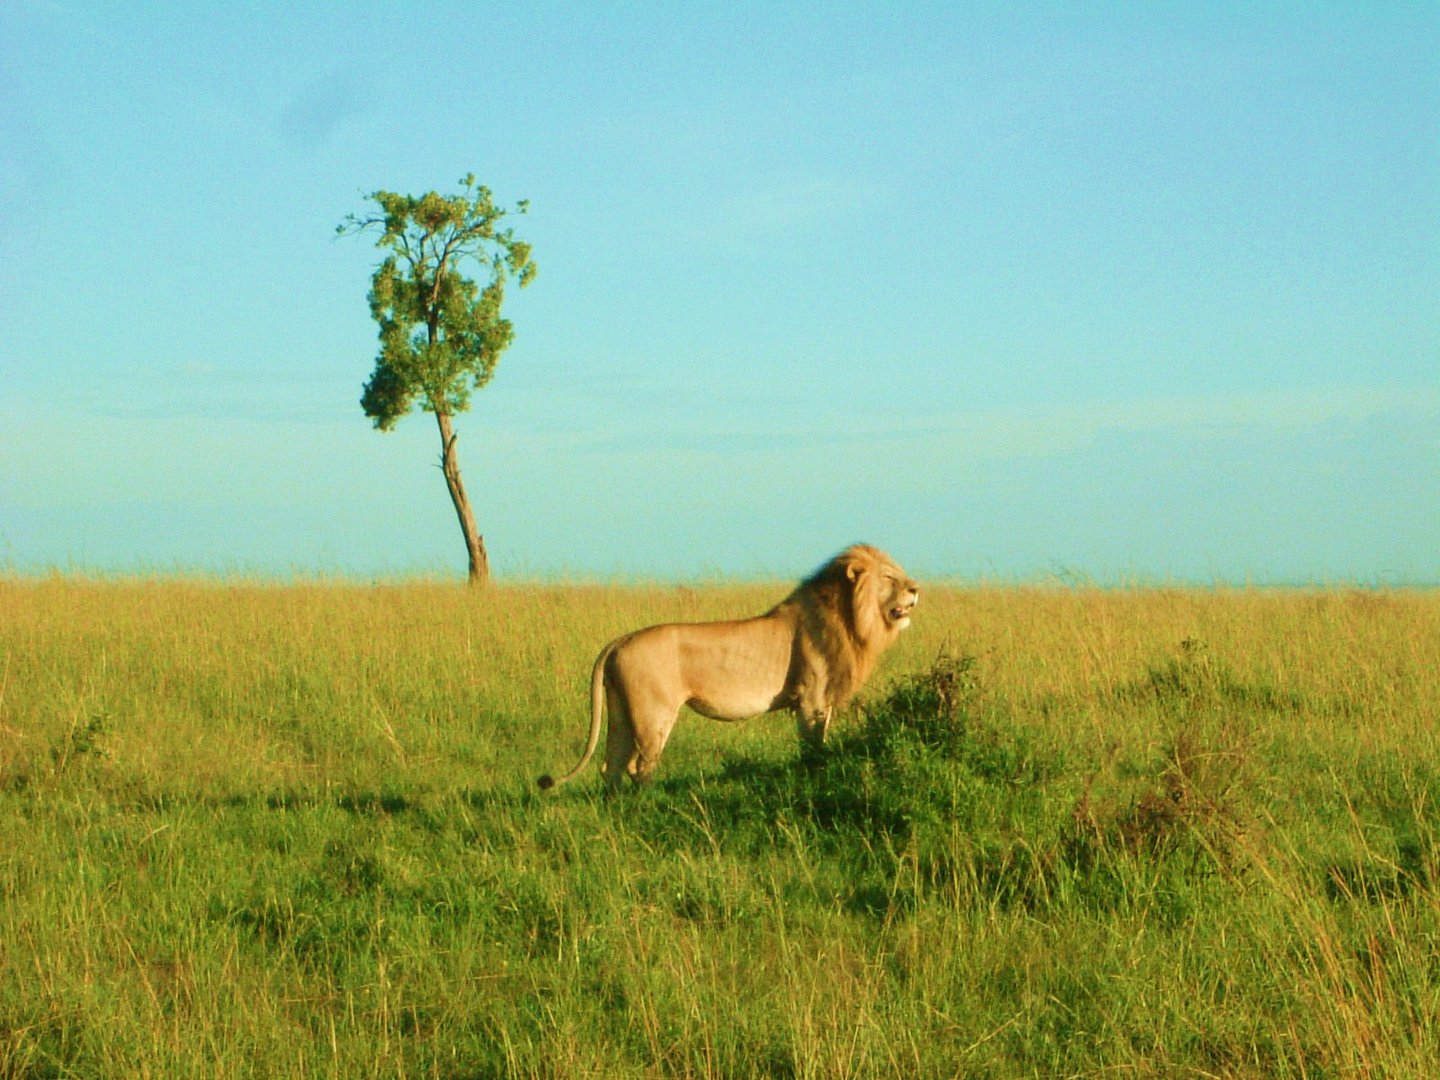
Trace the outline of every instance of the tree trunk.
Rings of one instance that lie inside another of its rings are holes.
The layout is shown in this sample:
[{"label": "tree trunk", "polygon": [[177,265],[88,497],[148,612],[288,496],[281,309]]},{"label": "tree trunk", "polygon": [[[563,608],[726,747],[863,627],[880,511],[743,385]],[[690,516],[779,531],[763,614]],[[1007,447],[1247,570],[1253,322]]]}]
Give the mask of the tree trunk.
[{"label": "tree trunk", "polygon": [[468,580],[470,584],[486,584],[490,575],[488,560],[483,538],[479,533],[471,506],[465,491],[455,450],[456,435],[453,431],[450,415],[437,410],[436,415],[442,441],[441,467],[463,533],[468,556]]}]

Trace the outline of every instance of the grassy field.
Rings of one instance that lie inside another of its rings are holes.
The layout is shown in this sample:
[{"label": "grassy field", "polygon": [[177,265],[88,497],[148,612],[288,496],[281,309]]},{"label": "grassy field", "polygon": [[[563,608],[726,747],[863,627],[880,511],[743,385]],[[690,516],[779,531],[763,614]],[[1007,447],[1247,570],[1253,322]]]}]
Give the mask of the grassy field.
[{"label": "grassy field", "polygon": [[598,775],[541,798],[534,777],[572,764],[581,745],[590,662],[604,640],[646,622],[758,613],[787,587],[381,586],[95,581],[0,579],[0,1077],[575,1076],[1433,1076],[1440,1046],[1440,593],[1420,592],[927,588],[914,623],[816,767],[798,765],[792,721],[778,716],[735,726],[684,718],[653,786],[604,801]]}]

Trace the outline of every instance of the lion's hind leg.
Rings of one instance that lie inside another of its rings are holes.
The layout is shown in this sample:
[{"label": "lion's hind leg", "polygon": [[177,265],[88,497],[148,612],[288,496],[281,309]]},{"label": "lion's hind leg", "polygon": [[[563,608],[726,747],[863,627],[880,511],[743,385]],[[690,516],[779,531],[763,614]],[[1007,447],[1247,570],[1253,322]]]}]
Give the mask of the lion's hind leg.
[{"label": "lion's hind leg", "polygon": [[607,737],[606,781],[612,791],[618,789],[625,775],[638,785],[648,782],[652,777],[678,716],[678,710],[659,702],[638,701],[620,690],[607,687],[607,707],[610,719]]},{"label": "lion's hind leg", "polygon": [[603,771],[608,792],[613,793],[618,792],[625,776],[631,772],[632,762],[636,755],[636,742],[634,728],[625,696],[607,682],[605,690],[607,718],[606,757]]}]

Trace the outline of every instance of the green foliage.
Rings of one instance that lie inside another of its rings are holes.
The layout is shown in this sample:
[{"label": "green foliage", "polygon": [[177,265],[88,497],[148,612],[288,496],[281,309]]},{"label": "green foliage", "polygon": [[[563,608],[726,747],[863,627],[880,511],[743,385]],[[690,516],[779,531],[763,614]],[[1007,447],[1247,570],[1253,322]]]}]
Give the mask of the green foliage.
[{"label": "green foliage", "polygon": [[1302,696],[1294,692],[1283,692],[1268,684],[1248,683],[1238,677],[1225,663],[1214,656],[1202,641],[1188,636],[1180,641],[1175,653],[1161,662],[1148,665],[1144,677],[1122,686],[1116,695],[1120,701],[1152,701],[1189,710],[1201,709],[1232,708],[1270,712],[1297,712],[1305,706]]},{"label": "green foliage", "polygon": [[[377,246],[391,250],[374,274],[368,303],[379,328],[380,350],[361,404],[378,429],[388,430],[415,405],[427,411],[449,415],[468,409],[470,394],[489,383],[499,358],[513,338],[513,326],[501,313],[507,281],[513,278],[524,288],[537,273],[530,246],[501,225],[508,212],[495,204],[491,190],[476,183],[473,173],[460,181],[462,191],[450,197],[433,192],[417,197],[380,190],[370,194],[380,213],[367,216],[352,215],[336,229],[341,234],[378,232]],[[468,265],[485,275],[483,285],[463,275]],[[529,205],[521,200],[513,212],[524,214]]]},{"label": "green foliage", "polygon": [[109,728],[109,718],[104,712],[93,715],[83,723],[76,721],[62,739],[50,748],[55,775],[59,776],[73,762],[86,755],[103,758],[107,755],[103,742]]}]

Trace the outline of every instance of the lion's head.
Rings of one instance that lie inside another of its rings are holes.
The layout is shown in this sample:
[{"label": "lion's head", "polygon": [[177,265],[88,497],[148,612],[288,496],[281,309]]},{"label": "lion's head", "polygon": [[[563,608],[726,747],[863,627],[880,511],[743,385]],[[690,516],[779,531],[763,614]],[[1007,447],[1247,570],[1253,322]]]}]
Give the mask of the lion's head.
[{"label": "lion's head", "polygon": [[919,595],[917,583],[883,551],[868,545],[858,544],[845,549],[799,585],[787,602],[797,604],[806,612],[807,635],[816,651],[823,656],[831,704],[840,705],[865,681],[878,658],[908,626]]},{"label": "lion's head", "polygon": [[918,584],[884,553],[867,545],[854,545],[836,558],[843,566],[847,577],[853,584],[852,603],[857,634],[862,640],[871,641],[879,635],[894,635],[908,628],[913,610],[918,601]]}]

